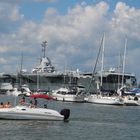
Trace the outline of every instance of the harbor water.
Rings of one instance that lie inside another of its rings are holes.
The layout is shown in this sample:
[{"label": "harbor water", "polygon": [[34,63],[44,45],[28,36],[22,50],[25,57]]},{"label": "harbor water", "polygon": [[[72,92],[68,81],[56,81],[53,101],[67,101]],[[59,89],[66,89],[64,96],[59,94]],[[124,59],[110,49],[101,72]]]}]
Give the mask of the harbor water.
[{"label": "harbor water", "polygon": [[[98,105],[87,103],[71,103],[55,101],[39,100],[39,105],[47,103],[48,107],[59,111],[64,108],[68,108],[71,110],[71,114],[70,118],[68,122],[58,121],[29,121],[9,120],[0,120],[0,140],[78,140],[76,139],[83,140],[140,140],[140,106],[116,106]],[[9,101],[14,104],[14,97],[7,96],[1,95],[0,100],[4,102]]]}]

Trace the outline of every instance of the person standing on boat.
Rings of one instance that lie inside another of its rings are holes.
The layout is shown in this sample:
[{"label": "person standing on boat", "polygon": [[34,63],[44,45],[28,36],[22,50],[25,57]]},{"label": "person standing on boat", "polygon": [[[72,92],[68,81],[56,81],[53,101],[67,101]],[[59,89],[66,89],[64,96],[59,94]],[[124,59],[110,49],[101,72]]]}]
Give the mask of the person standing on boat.
[{"label": "person standing on boat", "polygon": [[30,100],[30,106],[28,107],[33,108],[34,108],[34,105],[32,100]]},{"label": "person standing on boat", "polygon": [[34,98],[34,107],[36,108],[38,103],[36,98]]},{"label": "person standing on boat", "polygon": [[4,108],[4,105],[2,101],[0,104],[0,108]]},{"label": "person standing on boat", "polygon": [[25,97],[22,97],[19,101],[20,105],[24,105],[25,103]]},{"label": "person standing on boat", "polygon": [[10,108],[11,107],[11,103],[9,102],[8,102],[3,106],[6,108]]},{"label": "person standing on boat", "polygon": [[44,108],[47,108],[47,104],[44,104]]}]

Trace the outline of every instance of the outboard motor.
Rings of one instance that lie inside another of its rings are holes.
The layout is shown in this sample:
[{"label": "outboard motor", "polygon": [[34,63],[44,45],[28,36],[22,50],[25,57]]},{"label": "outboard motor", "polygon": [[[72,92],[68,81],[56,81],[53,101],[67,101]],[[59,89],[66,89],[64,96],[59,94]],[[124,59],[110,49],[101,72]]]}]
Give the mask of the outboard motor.
[{"label": "outboard motor", "polygon": [[64,116],[64,121],[68,120],[68,119],[70,115],[70,109],[62,109],[60,113],[60,114]]}]

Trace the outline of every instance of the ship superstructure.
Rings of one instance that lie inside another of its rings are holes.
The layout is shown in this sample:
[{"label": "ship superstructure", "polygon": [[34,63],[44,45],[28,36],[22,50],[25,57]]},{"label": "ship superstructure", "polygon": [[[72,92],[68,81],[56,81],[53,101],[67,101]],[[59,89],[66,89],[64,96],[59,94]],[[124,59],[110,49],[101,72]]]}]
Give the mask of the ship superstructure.
[{"label": "ship superstructure", "polygon": [[43,55],[38,66],[32,69],[32,73],[54,73],[56,71],[54,65],[53,67],[51,61],[47,56],[46,58],[46,53],[47,41],[45,41],[41,44],[42,48]]}]

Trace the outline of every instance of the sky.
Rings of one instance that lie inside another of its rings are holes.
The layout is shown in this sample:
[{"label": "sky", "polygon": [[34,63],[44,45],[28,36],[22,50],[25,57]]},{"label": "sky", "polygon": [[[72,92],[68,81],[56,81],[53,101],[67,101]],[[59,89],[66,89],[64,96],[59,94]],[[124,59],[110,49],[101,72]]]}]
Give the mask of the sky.
[{"label": "sky", "polygon": [[85,72],[92,71],[95,63],[102,36],[105,32],[105,42],[104,65],[104,70],[108,70],[113,67],[117,69],[120,63],[120,58],[124,53],[125,41],[127,38],[126,51],[125,72],[136,74],[137,78],[140,79],[140,8],[140,1],[138,0],[99,0],[29,0],[0,0],[0,73],[14,73],[19,70],[21,62],[21,56],[23,53],[23,68],[29,71],[37,65],[42,55],[41,43],[46,40],[48,42],[46,54],[51,60],[53,65],[55,66],[57,70],[63,70],[65,69],[74,70],[78,69]]}]

